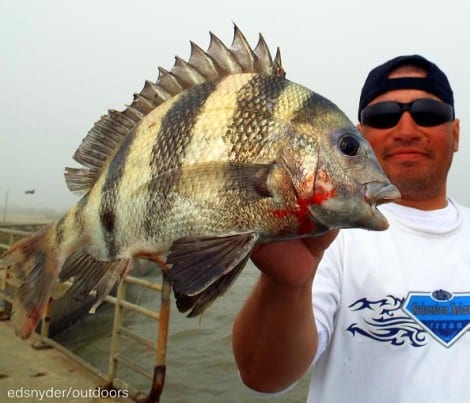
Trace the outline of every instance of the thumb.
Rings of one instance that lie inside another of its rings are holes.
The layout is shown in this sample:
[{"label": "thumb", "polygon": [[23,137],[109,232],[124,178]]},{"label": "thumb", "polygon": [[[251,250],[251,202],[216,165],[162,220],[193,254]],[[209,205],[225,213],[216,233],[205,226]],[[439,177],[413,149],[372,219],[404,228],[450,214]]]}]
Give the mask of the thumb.
[{"label": "thumb", "polygon": [[322,256],[324,252],[334,240],[337,236],[340,230],[337,229],[333,229],[321,235],[313,237],[303,239],[303,241],[313,256],[319,258]]}]

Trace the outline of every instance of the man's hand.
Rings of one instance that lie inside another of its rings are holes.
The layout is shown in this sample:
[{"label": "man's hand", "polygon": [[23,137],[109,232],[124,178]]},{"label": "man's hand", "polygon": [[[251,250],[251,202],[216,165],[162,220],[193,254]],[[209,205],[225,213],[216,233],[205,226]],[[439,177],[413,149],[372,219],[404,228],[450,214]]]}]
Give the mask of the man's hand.
[{"label": "man's hand", "polygon": [[251,256],[252,261],[260,270],[274,281],[287,287],[292,286],[302,286],[306,282],[311,280],[316,271],[317,266],[322,257],[325,250],[337,236],[339,230],[332,230],[322,235],[314,237],[262,244],[255,249]]}]

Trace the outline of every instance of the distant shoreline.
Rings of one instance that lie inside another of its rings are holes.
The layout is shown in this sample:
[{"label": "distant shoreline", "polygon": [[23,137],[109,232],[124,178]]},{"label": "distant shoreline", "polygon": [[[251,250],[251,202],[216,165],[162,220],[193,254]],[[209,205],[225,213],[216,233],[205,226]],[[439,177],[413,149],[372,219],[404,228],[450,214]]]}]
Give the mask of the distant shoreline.
[{"label": "distant shoreline", "polygon": [[8,212],[5,217],[2,216],[0,220],[0,225],[23,224],[40,224],[49,223],[55,221],[61,216],[36,212]]}]

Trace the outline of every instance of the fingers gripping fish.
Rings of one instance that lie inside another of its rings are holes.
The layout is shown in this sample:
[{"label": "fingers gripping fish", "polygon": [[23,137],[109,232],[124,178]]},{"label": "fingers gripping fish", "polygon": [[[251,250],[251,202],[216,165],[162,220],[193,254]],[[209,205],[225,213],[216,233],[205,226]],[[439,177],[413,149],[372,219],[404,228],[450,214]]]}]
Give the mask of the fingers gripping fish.
[{"label": "fingers gripping fish", "polygon": [[129,272],[136,257],[159,262],[172,284],[179,310],[197,316],[231,285],[244,266],[257,243],[319,234],[330,228],[358,227],[383,231],[389,224],[375,206],[399,197],[398,191],[385,177],[369,145],[343,113],[330,101],[304,87],[286,79],[279,51],[273,59],[262,35],[253,50],[235,25],[233,43],[229,49],[213,33],[207,52],[192,42],[189,61],[177,57],[171,72],[160,67],[157,82],[147,82],[130,106],[122,112],[110,111],[94,125],[73,156],[82,168],[66,168],[65,175],[69,189],[83,196],[63,218],[41,231],[13,245],[0,263],[8,266],[21,281],[14,300],[14,324],[21,337],[28,337],[35,328],[57,283],[71,281],[73,290],[83,295],[93,294],[99,304],[116,282]]}]

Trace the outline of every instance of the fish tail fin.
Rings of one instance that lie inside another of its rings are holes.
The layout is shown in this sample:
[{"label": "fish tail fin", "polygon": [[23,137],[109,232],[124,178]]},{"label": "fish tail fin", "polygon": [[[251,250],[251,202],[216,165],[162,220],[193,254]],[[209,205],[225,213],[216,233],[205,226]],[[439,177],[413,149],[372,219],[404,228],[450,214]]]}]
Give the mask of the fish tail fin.
[{"label": "fish tail fin", "polygon": [[16,333],[23,339],[28,338],[34,330],[48,303],[53,286],[57,278],[61,265],[58,258],[57,248],[54,241],[55,223],[32,235],[19,241],[10,248],[0,260],[0,266],[5,266],[20,281],[20,285],[15,294],[13,305],[12,323]]}]

